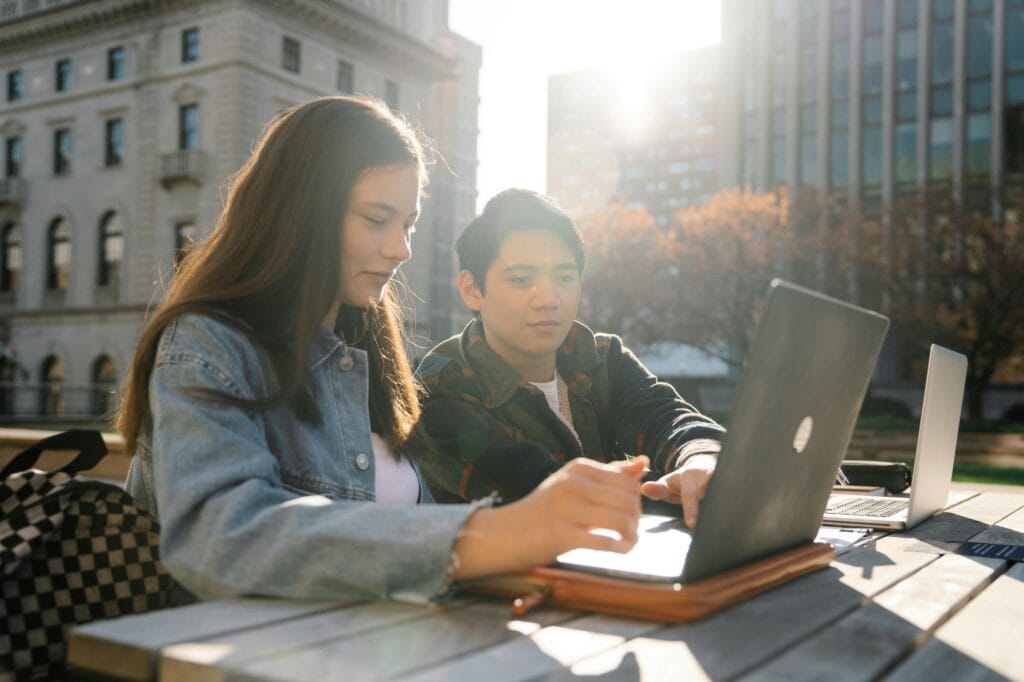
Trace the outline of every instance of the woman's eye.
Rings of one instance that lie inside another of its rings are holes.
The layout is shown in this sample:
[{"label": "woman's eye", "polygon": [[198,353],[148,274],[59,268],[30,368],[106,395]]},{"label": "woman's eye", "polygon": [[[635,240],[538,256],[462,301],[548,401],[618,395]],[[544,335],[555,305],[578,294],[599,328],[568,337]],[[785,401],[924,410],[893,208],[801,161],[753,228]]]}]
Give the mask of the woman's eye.
[{"label": "woman's eye", "polygon": [[366,220],[370,223],[375,226],[382,226],[386,223],[386,219],[381,218],[377,218],[369,216],[364,216]]}]

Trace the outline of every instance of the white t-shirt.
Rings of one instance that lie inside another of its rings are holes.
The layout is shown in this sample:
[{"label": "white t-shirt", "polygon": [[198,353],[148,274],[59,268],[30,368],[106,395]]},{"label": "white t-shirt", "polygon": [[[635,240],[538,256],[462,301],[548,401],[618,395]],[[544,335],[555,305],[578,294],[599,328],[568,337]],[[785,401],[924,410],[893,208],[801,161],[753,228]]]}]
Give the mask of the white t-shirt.
[{"label": "white t-shirt", "polygon": [[559,395],[559,378],[557,374],[554,380],[547,382],[529,382],[534,386],[542,391],[550,408],[569,429],[578,440],[578,436],[570,419],[565,413],[569,411],[567,406],[565,412],[561,409],[561,405]]},{"label": "white t-shirt", "polygon": [[375,461],[375,493],[377,503],[393,506],[414,505],[418,502],[420,488],[418,478],[409,460],[403,456],[398,462],[392,454],[388,445],[377,433],[371,433],[371,439]]}]

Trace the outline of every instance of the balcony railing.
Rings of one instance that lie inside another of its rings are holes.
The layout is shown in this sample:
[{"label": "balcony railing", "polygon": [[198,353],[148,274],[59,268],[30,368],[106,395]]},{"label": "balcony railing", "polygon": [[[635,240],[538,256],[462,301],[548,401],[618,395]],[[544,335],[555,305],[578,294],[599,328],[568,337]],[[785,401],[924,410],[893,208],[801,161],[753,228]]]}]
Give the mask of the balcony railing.
[{"label": "balcony railing", "polygon": [[0,178],[0,205],[9,205],[22,206],[25,204],[27,191],[27,183],[23,178],[17,177]]},{"label": "balcony railing", "polygon": [[72,384],[56,382],[0,381],[0,425],[45,422],[90,422],[100,420],[110,416],[116,408],[118,396],[114,384]]},{"label": "balcony railing", "polygon": [[206,154],[202,151],[197,149],[185,149],[161,155],[161,181],[164,186],[168,187],[178,182],[191,182],[198,185],[204,181],[207,162]]}]

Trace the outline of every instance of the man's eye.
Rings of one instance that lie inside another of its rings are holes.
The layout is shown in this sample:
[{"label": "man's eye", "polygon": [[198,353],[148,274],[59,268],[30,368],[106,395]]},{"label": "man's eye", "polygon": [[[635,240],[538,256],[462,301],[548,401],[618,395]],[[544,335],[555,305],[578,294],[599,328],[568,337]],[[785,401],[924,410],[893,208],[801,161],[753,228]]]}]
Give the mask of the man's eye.
[{"label": "man's eye", "polygon": [[523,285],[528,285],[530,282],[529,278],[524,276],[520,276],[516,277],[509,278],[513,284],[522,286]]},{"label": "man's eye", "polygon": [[563,283],[572,283],[576,282],[577,278],[576,274],[565,274],[560,277],[560,281]]},{"label": "man's eye", "polygon": [[369,216],[364,216],[365,219],[370,223],[375,226],[382,226],[386,223],[386,219],[381,218],[377,218]]}]

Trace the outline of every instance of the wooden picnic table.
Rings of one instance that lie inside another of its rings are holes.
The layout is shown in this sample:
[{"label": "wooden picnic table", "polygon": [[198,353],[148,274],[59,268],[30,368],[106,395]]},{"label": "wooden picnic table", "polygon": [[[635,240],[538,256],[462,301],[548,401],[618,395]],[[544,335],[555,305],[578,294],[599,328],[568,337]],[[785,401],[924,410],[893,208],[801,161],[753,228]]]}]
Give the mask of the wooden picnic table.
[{"label": "wooden picnic table", "polygon": [[1024,493],[962,494],[943,512],[905,533],[874,532],[835,560],[832,565],[697,622],[671,625],[545,607],[515,619],[505,601],[464,595],[443,606],[425,607],[394,602],[319,602],[259,599],[222,600],[86,625],[72,631],[70,661],[80,673],[135,680],[370,680],[396,678],[416,680],[557,680],[583,678],[607,680],[756,679],[860,680],[877,679],[1024,679],[1024,563],[957,554],[955,550],[968,540],[1024,546]]}]

